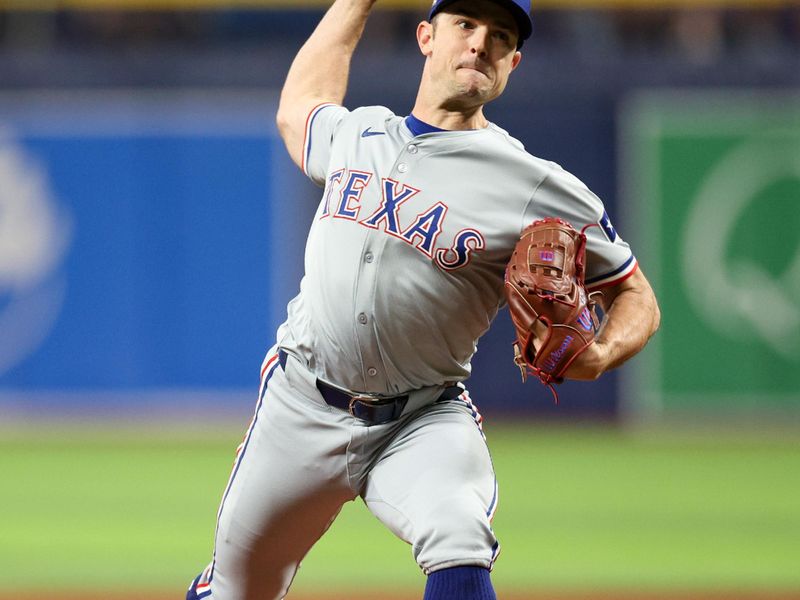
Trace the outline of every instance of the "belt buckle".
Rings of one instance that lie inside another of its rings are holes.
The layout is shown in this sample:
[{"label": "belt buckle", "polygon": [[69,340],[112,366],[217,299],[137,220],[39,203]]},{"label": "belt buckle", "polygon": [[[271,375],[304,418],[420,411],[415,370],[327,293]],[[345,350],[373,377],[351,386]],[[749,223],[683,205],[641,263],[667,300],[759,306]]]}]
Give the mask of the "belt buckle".
[{"label": "belt buckle", "polygon": [[379,398],[375,396],[372,396],[364,394],[359,394],[351,397],[348,407],[348,411],[351,416],[358,418],[354,410],[356,403],[360,402],[374,405],[378,403]]},{"label": "belt buckle", "polygon": [[397,399],[393,398],[386,398],[374,395],[364,394],[357,394],[359,395],[352,396],[348,406],[348,411],[351,416],[361,419],[365,419],[367,417],[357,415],[355,410],[356,404],[360,403],[371,411],[387,405],[394,405]]}]

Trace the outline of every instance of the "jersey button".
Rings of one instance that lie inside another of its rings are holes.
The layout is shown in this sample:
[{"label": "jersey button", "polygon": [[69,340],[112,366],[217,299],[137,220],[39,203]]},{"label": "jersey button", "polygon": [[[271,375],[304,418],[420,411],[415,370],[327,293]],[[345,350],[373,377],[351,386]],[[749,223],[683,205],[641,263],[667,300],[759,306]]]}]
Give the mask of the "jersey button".
[{"label": "jersey button", "polygon": [[397,169],[400,173],[404,173],[407,172],[408,169],[408,165],[404,163],[400,163],[397,167]]},{"label": "jersey button", "polygon": [[368,369],[368,375],[372,377],[374,377],[377,375],[378,371],[373,367]]},{"label": "jersey button", "polygon": [[408,146],[407,149],[410,154],[416,154],[418,151],[418,149],[416,145],[412,144]]},{"label": "jersey button", "polygon": [[367,323],[368,321],[367,315],[364,313],[360,313],[357,318],[359,323],[363,325]]},{"label": "jersey button", "polygon": [[364,257],[366,262],[368,263],[372,263],[374,259],[374,255],[370,252],[367,252]]}]

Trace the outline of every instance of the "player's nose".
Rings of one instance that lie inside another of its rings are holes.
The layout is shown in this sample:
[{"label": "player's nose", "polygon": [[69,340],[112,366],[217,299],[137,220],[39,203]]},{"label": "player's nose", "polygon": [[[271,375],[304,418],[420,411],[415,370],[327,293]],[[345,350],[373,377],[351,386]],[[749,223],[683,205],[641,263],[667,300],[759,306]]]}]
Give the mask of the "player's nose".
[{"label": "player's nose", "polygon": [[487,46],[489,39],[489,32],[487,27],[476,27],[470,37],[470,41],[471,53],[483,58],[487,56]]}]

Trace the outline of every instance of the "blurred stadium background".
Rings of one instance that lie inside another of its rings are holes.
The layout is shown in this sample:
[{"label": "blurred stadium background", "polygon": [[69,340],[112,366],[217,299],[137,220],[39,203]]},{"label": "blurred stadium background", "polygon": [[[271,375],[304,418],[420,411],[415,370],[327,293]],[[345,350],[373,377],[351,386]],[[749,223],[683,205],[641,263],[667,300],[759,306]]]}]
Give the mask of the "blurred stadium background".
[{"label": "blurred stadium background", "polygon": [[[305,233],[320,193],[288,162],[272,121],[280,85],[294,55],[329,3],[249,0],[0,0],[0,551],[1,597],[180,597],[183,588],[210,556],[216,507],[235,448],[252,409],[260,360],[298,287]],[[649,594],[800,599],[800,3],[776,0],[541,0],[534,3],[535,32],[504,96],[487,108],[488,117],[524,142],[529,152],[560,162],[604,199],[623,236],[631,241],[662,302],[663,328],[643,355],[592,384],[564,384],[559,407],[542,386],[521,383],[510,355],[512,330],[504,313],[480,345],[469,389],[481,408],[501,483],[502,503],[495,525],[505,549],[494,574],[502,597],[557,598],[567,593],[642,598]],[[389,598],[389,591],[416,598],[423,581],[407,551],[359,505],[352,505],[310,556],[297,581],[297,595]],[[412,34],[428,3],[414,0],[380,0],[355,59],[347,105],[383,104],[404,115],[413,104],[421,63]]]}]

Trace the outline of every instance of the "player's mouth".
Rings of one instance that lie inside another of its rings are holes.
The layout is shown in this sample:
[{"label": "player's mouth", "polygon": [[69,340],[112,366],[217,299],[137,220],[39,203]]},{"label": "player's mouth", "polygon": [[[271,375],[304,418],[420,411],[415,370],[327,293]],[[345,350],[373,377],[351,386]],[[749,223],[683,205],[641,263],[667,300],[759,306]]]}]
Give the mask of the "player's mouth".
[{"label": "player's mouth", "polygon": [[470,63],[463,63],[458,66],[458,69],[465,70],[470,70],[475,71],[483,75],[488,78],[489,76],[487,70],[479,65]]}]

